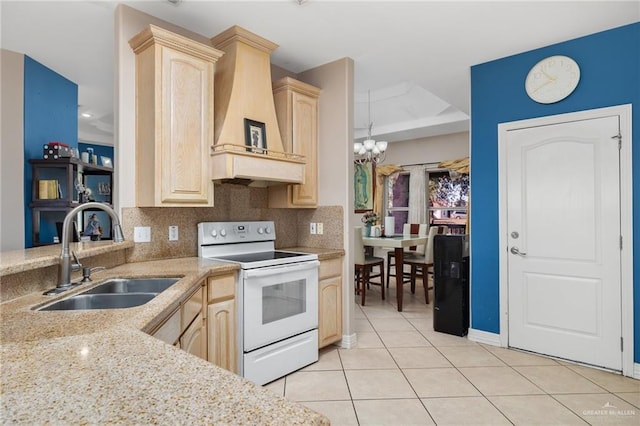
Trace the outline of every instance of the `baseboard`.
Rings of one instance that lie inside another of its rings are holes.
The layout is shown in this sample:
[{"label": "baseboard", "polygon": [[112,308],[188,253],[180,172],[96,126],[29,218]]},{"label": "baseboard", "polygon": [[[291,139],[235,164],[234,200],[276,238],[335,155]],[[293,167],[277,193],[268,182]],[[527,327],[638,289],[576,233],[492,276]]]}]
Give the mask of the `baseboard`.
[{"label": "baseboard", "polygon": [[354,333],[350,335],[343,335],[340,343],[340,347],[345,349],[349,349],[354,348],[357,344],[357,333]]},{"label": "baseboard", "polygon": [[[469,328],[467,338],[472,341],[489,345],[501,347],[500,338],[500,334],[492,333],[480,330],[473,329]],[[634,369],[633,367],[632,378],[640,380],[640,363],[634,363]]]},{"label": "baseboard", "polygon": [[468,339],[472,341],[489,345],[501,347],[500,334],[492,333],[480,330],[470,328],[468,331]]}]

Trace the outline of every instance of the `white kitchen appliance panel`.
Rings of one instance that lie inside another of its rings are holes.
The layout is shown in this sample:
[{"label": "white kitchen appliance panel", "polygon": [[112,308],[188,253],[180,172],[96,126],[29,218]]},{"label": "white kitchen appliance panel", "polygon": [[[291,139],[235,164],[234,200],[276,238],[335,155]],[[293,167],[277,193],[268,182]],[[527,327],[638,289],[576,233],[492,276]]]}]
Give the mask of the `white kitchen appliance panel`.
[{"label": "white kitchen appliance panel", "polygon": [[259,385],[263,385],[286,375],[296,370],[318,361],[318,331],[315,329],[301,334],[251,352],[243,355],[244,377]]},{"label": "white kitchen appliance panel", "polygon": [[243,292],[244,352],[248,352],[277,341],[282,340],[282,336],[290,336],[316,328],[318,324],[318,260],[289,265],[246,270],[241,271],[244,284]]}]

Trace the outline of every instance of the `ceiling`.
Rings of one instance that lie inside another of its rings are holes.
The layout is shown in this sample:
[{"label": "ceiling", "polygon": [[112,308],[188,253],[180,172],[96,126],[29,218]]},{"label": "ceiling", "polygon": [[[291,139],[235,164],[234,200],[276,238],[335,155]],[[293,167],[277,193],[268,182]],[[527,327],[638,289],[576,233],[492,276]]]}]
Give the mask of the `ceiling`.
[{"label": "ceiling", "polygon": [[[470,66],[634,22],[640,21],[640,1],[500,1],[360,1],[304,0],[219,1],[181,0],[174,4],[166,0],[120,2],[208,37],[237,24],[280,45],[271,56],[274,64],[296,73],[345,57],[353,58],[355,66],[354,121],[356,139],[366,136],[369,121],[373,122],[372,135],[379,140],[398,141],[464,131],[469,129]],[[91,112],[92,118],[79,117],[79,137],[82,141],[113,144],[114,11],[118,1],[9,1],[1,0],[0,7],[2,48],[26,54],[79,85],[79,112]]]}]

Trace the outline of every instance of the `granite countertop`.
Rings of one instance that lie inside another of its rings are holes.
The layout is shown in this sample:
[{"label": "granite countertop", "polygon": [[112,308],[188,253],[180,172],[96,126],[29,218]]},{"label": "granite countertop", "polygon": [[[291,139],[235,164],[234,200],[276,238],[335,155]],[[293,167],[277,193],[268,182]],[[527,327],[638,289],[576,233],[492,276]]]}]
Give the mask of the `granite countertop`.
[{"label": "granite countertop", "polygon": [[[0,310],[2,317],[0,336],[2,343],[34,341],[102,331],[107,327],[122,325],[146,332],[154,330],[162,319],[173,311],[207,275],[236,271],[237,265],[194,257],[124,264],[104,271],[97,271],[92,274],[93,282],[79,286],[73,289],[55,296],[45,296],[39,291],[0,304]],[[181,277],[178,282],[145,304],[134,308],[74,311],[37,311],[33,309],[87,290],[108,278],[117,277],[164,277]]]},{"label": "granite countertop", "polygon": [[[49,266],[58,265],[60,257],[61,247],[60,243],[50,245],[26,249],[0,252],[0,276],[12,274],[45,267]],[[74,251],[79,258],[97,255],[112,252],[115,250],[122,250],[134,247],[135,242],[127,240],[121,243],[115,243],[112,241],[98,241],[71,243],[69,247],[70,252]]]},{"label": "granite countertop", "polygon": [[[54,297],[34,293],[0,304],[2,346],[0,350],[2,364],[0,397],[3,423],[172,423],[329,424],[326,418],[294,402],[289,401],[249,381],[154,338],[145,333],[155,329],[163,318],[174,310],[207,275],[234,272],[238,267],[233,264],[197,258],[182,258],[126,264],[93,274],[94,282]],[[181,277],[178,282],[145,305],[124,309],[85,311],[36,311],[32,309],[86,290],[106,279],[116,277],[170,276]]]}]

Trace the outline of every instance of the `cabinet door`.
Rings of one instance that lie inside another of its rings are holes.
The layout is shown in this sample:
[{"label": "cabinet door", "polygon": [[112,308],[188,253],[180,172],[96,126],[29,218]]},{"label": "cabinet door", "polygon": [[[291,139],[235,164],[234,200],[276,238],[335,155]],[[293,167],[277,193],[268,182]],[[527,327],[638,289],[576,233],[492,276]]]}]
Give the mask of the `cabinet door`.
[{"label": "cabinet door", "polygon": [[160,177],[161,181],[161,203],[196,204],[208,204],[212,195],[211,181],[208,168],[209,148],[213,143],[213,63],[169,48],[163,48],[162,59],[161,136],[162,144],[160,157],[161,165]]},{"label": "cabinet door", "polygon": [[208,360],[213,363],[232,372],[237,372],[236,320],[237,322],[235,303],[235,299],[231,299],[215,303],[208,305],[208,334],[207,338],[208,342]]},{"label": "cabinet door", "polygon": [[180,310],[176,309],[173,313],[169,315],[164,323],[153,332],[151,334],[152,336],[169,344],[174,345],[179,339],[181,331],[180,324]]},{"label": "cabinet door", "polygon": [[310,208],[317,207],[318,197],[318,181],[317,160],[318,138],[318,107],[320,90],[310,85],[291,78],[287,77],[274,82],[274,100],[279,128],[283,141],[283,147],[286,152],[302,155],[306,158],[305,173],[305,183],[292,185],[277,185],[269,187],[269,199],[268,204],[270,208]]},{"label": "cabinet door", "polygon": [[203,312],[203,305],[204,283],[196,289],[188,299],[181,304],[181,330],[185,330],[194,319],[195,317]]},{"label": "cabinet door", "polygon": [[207,359],[206,336],[206,329],[204,320],[202,314],[198,314],[193,322],[185,331],[179,340],[180,348],[191,354],[206,360]]},{"label": "cabinet door", "polygon": [[342,339],[342,280],[340,276],[324,279],[319,282],[319,327],[318,331],[319,337],[319,347],[321,348]]},{"label": "cabinet door", "polygon": [[293,136],[292,140],[294,153],[303,155],[307,158],[307,163],[305,169],[305,184],[293,185],[292,204],[296,206],[317,206],[317,113],[318,103],[317,99],[300,93],[292,92],[293,119]]}]

